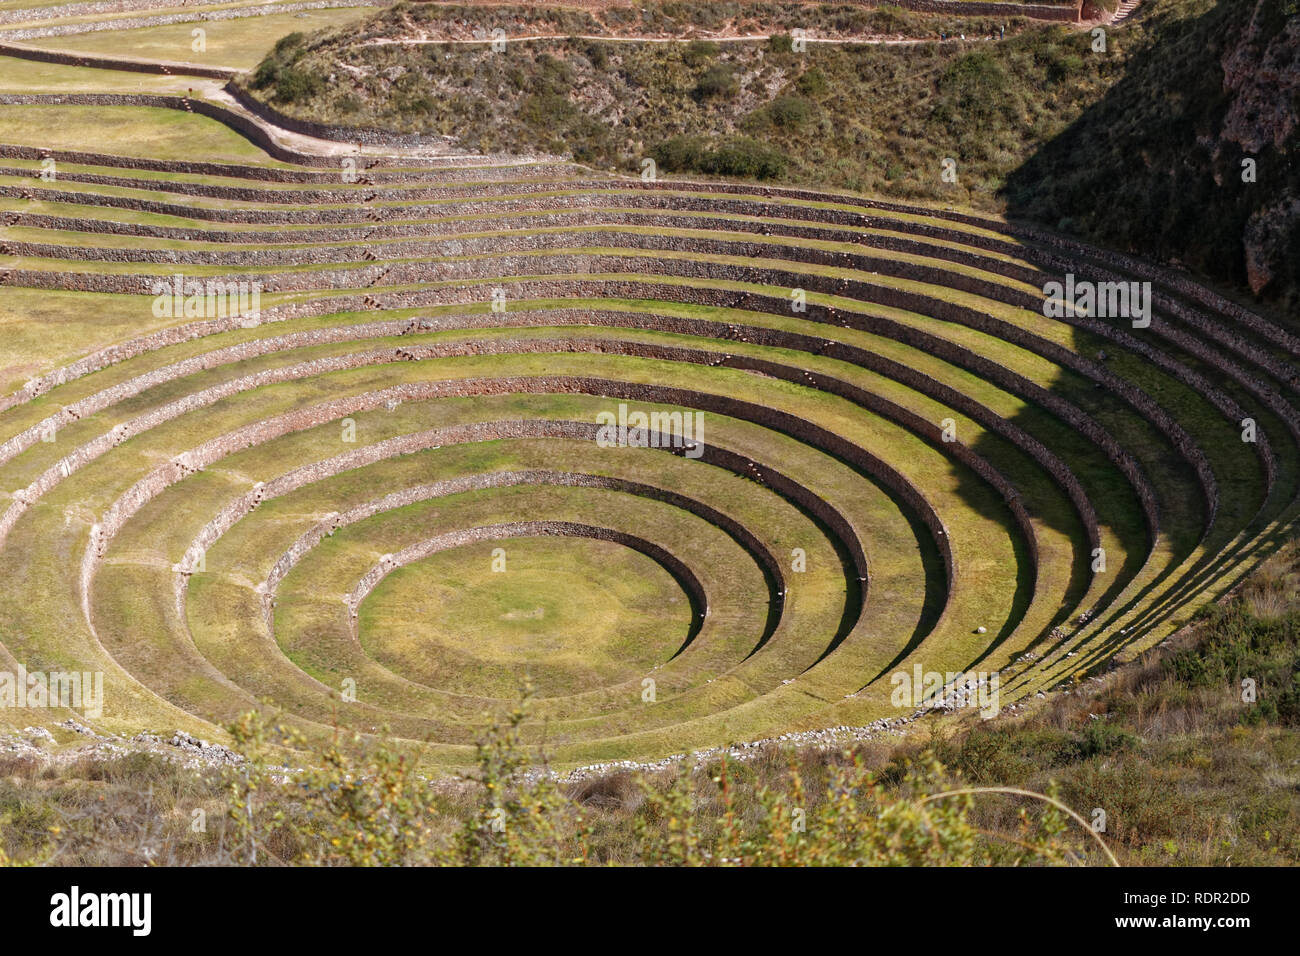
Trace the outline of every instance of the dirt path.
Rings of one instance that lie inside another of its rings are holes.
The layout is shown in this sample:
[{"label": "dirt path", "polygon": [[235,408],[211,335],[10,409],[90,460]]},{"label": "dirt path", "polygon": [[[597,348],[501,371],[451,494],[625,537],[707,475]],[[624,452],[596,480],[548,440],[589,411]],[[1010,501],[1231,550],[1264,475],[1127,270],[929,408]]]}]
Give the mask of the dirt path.
[{"label": "dirt path", "polygon": [[[720,43],[766,41],[772,39],[775,34],[756,34],[717,36],[698,35],[690,37],[674,36],[668,37],[596,35],[519,34],[505,37],[506,42],[575,40],[626,43],[655,44],[687,42],[694,39]],[[805,37],[806,43],[829,45],[872,44],[885,45],[912,45],[943,42],[973,42],[997,39],[989,36],[967,37],[946,37],[946,39],[875,36],[866,36],[847,38],[829,38]],[[494,42],[491,38],[446,38],[376,38],[365,42],[361,46],[406,45],[488,45]]]},{"label": "dirt path", "polygon": [[296,152],[322,156],[336,156],[342,158],[349,156],[415,160],[455,158],[464,160],[467,164],[524,165],[543,159],[556,159],[553,157],[522,157],[492,156],[459,150],[453,147],[436,144],[405,146],[391,144],[367,146],[351,142],[316,137],[286,129],[249,110],[225,90],[223,84],[214,80],[201,80],[192,85],[196,94],[252,121],[279,145]]}]

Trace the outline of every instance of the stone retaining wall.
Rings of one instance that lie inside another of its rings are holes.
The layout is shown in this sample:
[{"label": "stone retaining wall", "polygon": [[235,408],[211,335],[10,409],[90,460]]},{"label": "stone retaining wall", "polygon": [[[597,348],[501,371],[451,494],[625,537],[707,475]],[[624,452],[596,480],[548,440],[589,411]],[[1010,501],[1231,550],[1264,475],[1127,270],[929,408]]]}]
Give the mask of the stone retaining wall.
[{"label": "stone retaining wall", "polygon": [[[10,144],[0,144],[0,157],[33,160],[51,157],[58,162],[110,168],[218,176],[262,182],[335,184],[340,181],[342,157],[333,157],[328,169],[283,167],[197,161],[167,160],[79,151],[50,149]],[[456,156],[401,159],[402,164],[415,168],[395,170],[383,168],[383,162],[396,162],[379,157],[359,155],[355,157],[358,173],[378,183],[388,182],[397,183],[424,181],[448,171],[464,168],[466,158]],[[157,179],[151,189],[171,191],[176,183]],[[39,101],[25,105],[57,105]],[[126,103],[109,105],[152,105],[156,104]],[[570,172],[570,167],[561,164],[557,168]],[[531,164],[519,164],[525,169]],[[166,104],[160,108],[173,108]]]},{"label": "stone retaining wall", "polygon": [[955,16],[1025,17],[1035,19],[1063,22],[1074,22],[1080,20],[1083,0],[1072,0],[1067,4],[1040,4],[989,2],[977,0],[888,0],[888,3],[919,12],[949,14]]},{"label": "stone retaining wall", "polygon": [[[249,342],[196,357],[119,385],[71,407],[0,446],[0,460],[5,460],[36,441],[45,429],[63,424],[66,415],[83,416],[161,382],[196,371],[279,348],[436,327],[510,324],[532,320],[532,314],[511,314],[404,322],[374,323]],[[1090,418],[1066,401],[1002,367],[947,342],[912,331],[902,339],[957,365],[968,367],[1002,389],[1035,402],[1093,440],[1129,480],[1138,496],[1153,539],[1159,527],[1154,497],[1138,463]],[[866,351],[788,333],[744,328],[744,337],[762,336],[777,347],[802,348],[851,361],[901,381],[939,399],[1021,446],[1064,483],[1066,476],[1046,452],[1013,427],[988,414],[977,404],[919,374]],[[734,327],[694,320],[612,313],[608,319],[598,312],[587,319],[602,324],[618,322],[667,331],[727,337]],[[165,330],[137,343],[135,354],[237,325],[233,319],[197,323],[188,336],[183,329]],[[637,298],[667,298],[682,293],[680,288],[641,284],[620,287],[619,292]],[[770,297],[749,295],[743,306],[780,315],[788,311],[788,303]],[[90,356],[68,375],[85,374],[127,354]],[[693,289],[700,304],[720,305],[725,292]],[[41,393],[58,382],[46,379],[30,384],[28,398]],[[433,304],[430,294],[405,297],[407,304]],[[1096,519],[1079,509],[1091,539]],[[830,317],[818,306],[808,316],[816,321],[830,321]],[[1079,507],[1079,494],[1071,476],[1065,487]],[[571,288],[549,290],[557,294],[575,294]],[[329,307],[349,307],[335,301]],[[872,329],[878,334],[895,330]]]},{"label": "stone retaining wall", "polygon": [[[437,238],[459,236],[477,225],[461,218],[415,223],[374,223],[365,228],[309,228],[292,232],[293,242],[352,244],[353,260],[345,260],[348,250],[319,246],[314,251],[281,249],[287,238],[284,230],[211,230],[117,222],[109,220],[14,212],[13,226],[186,241],[259,245],[257,261],[242,253],[186,251],[185,262],[208,265],[294,264],[312,254],[310,261],[355,261],[357,243],[386,240],[383,249],[391,258],[427,256],[440,247]],[[774,221],[593,208],[519,212],[495,216],[488,225],[529,230],[570,227],[631,226],[667,232],[689,230],[746,233],[760,236],[858,244],[870,248],[945,261],[989,272],[1016,281],[1039,285],[1049,280],[1053,273],[965,250],[890,234],[868,233],[829,226],[805,225]],[[102,253],[130,255],[114,261],[168,261],[163,250],[105,248],[9,241],[10,248],[30,250],[21,254],[98,261],[106,258]],[[525,219],[523,223],[508,223],[511,218]]]},{"label": "stone retaining wall", "polygon": [[293,117],[283,113],[257,98],[232,78],[223,89],[242,106],[276,127],[316,138],[380,147],[411,147],[436,146],[449,150],[457,149],[457,141],[454,137],[437,135],[403,134],[371,128],[330,125]]},{"label": "stone retaining wall", "polygon": [[[701,231],[732,228],[726,220],[693,221],[691,217],[648,218],[644,224],[655,232],[602,231],[599,227],[629,225],[627,216],[612,213],[576,218],[561,213],[529,220],[533,228],[582,225],[579,231],[554,233],[519,230],[506,235],[481,236],[461,235],[452,230],[466,231],[466,224],[446,223],[447,238],[394,241],[383,245],[384,259],[442,258],[460,256],[497,256],[504,252],[518,253],[599,246],[734,257],[782,259],[802,264],[828,266],[882,274],[952,288],[997,300],[1005,294],[1004,285],[942,268],[863,253],[840,252],[772,242],[768,233],[751,240],[681,235],[686,228]],[[99,261],[255,268],[358,263],[370,247],[352,235],[350,245],[222,250],[145,249],[130,247],[74,246],[18,240],[3,241],[8,254],[75,261]],[[900,238],[868,234],[854,236],[858,247],[940,258],[950,262],[949,249]],[[965,264],[1026,284],[1046,281],[1050,274],[966,253]],[[760,229],[760,223],[742,223],[742,232]]]},{"label": "stone retaining wall", "polygon": [[[1206,531],[1214,523],[1219,501],[1217,482],[1207,459],[1182,426],[1144,391],[1096,362],[1011,324],[974,309],[910,291],[861,281],[716,263],[658,259],[655,270],[661,274],[701,280],[752,283],[841,296],[963,325],[1016,345],[1103,385],[1160,430],[1198,475],[1207,506]],[[388,285],[483,278],[497,281],[500,287],[524,287],[510,298],[551,298],[563,296],[532,291],[552,280],[518,283],[502,276],[546,274],[638,273],[645,261],[616,256],[592,255],[563,258],[555,262],[544,256],[412,265],[382,265],[356,270],[328,270],[276,276],[264,291],[361,288],[382,282]],[[16,284],[130,294],[147,294],[150,277],[43,273],[15,269]],[[857,313],[865,330],[932,351],[941,340],[882,317]],[[667,298],[679,301],[698,301],[702,293],[722,291],[670,286],[674,293]],[[448,301],[466,302],[465,293],[486,301],[483,289],[455,289],[457,297]],[[1003,298],[1030,309],[1042,302],[1025,295],[1020,303],[1010,291]],[[730,301],[707,303],[740,307],[746,293],[723,293]],[[625,297],[604,289],[596,297]],[[845,310],[833,309],[830,321]]]},{"label": "stone retaining wall", "polygon": [[[927,499],[895,470],[866,451],[803,419],[769,408],[685,389],[567,376],[544,376],[531,378],[479,379],[405,384],[323,403],[248,425],[192,448],[135,483],[106,510],[92,530],[90,546],[83,557],[81,573],[83,608],[89,620],[88,594],[98,565],[110,541],[136,512],[168,487],[235,452],[364,411],[374,410],[390,403],[476,395],[574,393],[701,409],[781,431],[851,463],[893,491],[932,532],[934,543],[944,561],[950,594],[957,570],[947,531]],[[0,520],[0,541],[27,506],[65,476],[57,465],[21,493]],[[83,446],[74,453],[83,463],[105,450],[100,443],[116,444],[138,429],[120,426],[106,436]],[[803,489],[800,496],[830,528],[845,522],[830,505]],[[204,393],[193,393],[172,404],[170,418],[205,405]],[[267,487],[259,482],[249,494],[253,508],[265,497]],[[749,474],[765,485],[770,473]],[[712,464],[707,455],[722,449],[706,445],[704,460]],[[140,418],[151,421],[165,410],[157,410]],[[861,581],[867,580],[865,558],[861,558]]]},{"label": "stone retaining wall", "polygon": [[226,80],[234,76],[237,71],[218,67],[205,67],[193,64],[168,63],[130,60],[29,47],[0,42],[0,55],[33,61],[88,68],[117,70],[155,75],[170,75],[179,74]]},{"label": "stone retaining wall", "polygon": [[[437,329],[578,324],[603,325],[745,341],[765,346],[820,354],[886,375],[921,393],[937,398],[1020,447],[1048,472],[1072,500],[1092,547],[1098,544],[1097,519],[1082,489],[1067,466],[1031,435],[991,413],[979,403],[917,371],[862,349],[786,332],[688,319],[612,312],[593,314],[583,311],[511,314],[506,322],[497,316],[462,317],[455,325],[444,320],[436,323]],[[311,331],[268,339],[258,339],[172,364],[102,391],[69,406],[0,444],[0,464],[40,441],[41,436],[149,389],[199,371],[287,349],[415,332],[410,322],[388,322]],[[860,390],[840,393],[834,380],[813,377],[801,369],[728,357],[728,367],[743,367],[845,396],[869,408],[878,399]],[[935,442],[940,440],[933,422],[918,429],[913,418],[904,422],[903,411],[889,402],[874,410]],[[724,365],[715,353],[681,349],[673,360]],[[546,340],[537,348],[600,348],[600,340]],[[995,480],[1008,500],[1015,496],[1000,476]],[[424,352],[430,356],[450,354],[444,349]],[[969,455],[968,449],[959,446],[958,453]],[[493,349],[487,347],[474,350],[479,354]],[[409,351],[421,356],[419,346]],[[980,458],[977,470],[987,464]],[[419,330],[432,327],[420,322]]]},{"label": "stone retaining wall", "polygon": [[[784,577],[779,563],[763,543],[738,521],[702,502],[677,493],[642,483],[600,475],[542,470],[516,472],[496,472],[475,474],[405,489],[329,517],[302,535],[276,562],[261,586],[265,608],[269,611],[280,583],[298,562],[324,538],[345,527],[383,513],[454,494],[492,489],[535,485],[591,488],[619,492],[658,501],[692,514],[723,530],[752,557],[768,582],[769,600],[779,613],[785,589]],[[188,575],[197,559],[229,528],[218,529],[210,523],[196,539],[179,571]],[[293,484],[280,490],[278,479],[268,484],[277,486],[277,495],[357,466],[350,464],[342,468],[333,465],[325,472],[313,467],[295,469]],[[424,436],[404,436],[403,449],[393,453],[406,454],[427,449]],[[445,447],[452,442],[441,441],[438,447]]]},{"label": "stone retaining wall", "polygon": [[[498,421],[447,427],[387,439],[323,461],[302,466],[231,502],[196,536],[177,571],[189,575],[197,561],[232,526],[261,502],[307,484],[393,457],[456,444],[511,439],[554,438],[594,443],[599,428],[593,423],[552,420]],[[765,476],[768,487],[829,530],[832,541],[853,565],[862,592],[868,579],[864,549],[851,523],[825,501],[771,467],[717,446],[705,446],[700,461],[748,478],[756,472]],[[634,482],[603,476],[529,472],[520,482],[565,483],[572,481],[649,497],[683,508],[721,528],[753,555],[767,577],[778,606],[785,589],[782,568],[763,543],[737,521],[703,503],[677,493]],[[324,536],[349,523],[426,498],[436,488],[441,495],[449,485],[443,482],[392,494],[323,521],[305,534],[279,559],[266,580],[263,593],[270,596],[290,569]],[[494,473],[475,477],[476,488],[512,484],[518,473]],[[671,446],[656,450],[672,451]]]}]

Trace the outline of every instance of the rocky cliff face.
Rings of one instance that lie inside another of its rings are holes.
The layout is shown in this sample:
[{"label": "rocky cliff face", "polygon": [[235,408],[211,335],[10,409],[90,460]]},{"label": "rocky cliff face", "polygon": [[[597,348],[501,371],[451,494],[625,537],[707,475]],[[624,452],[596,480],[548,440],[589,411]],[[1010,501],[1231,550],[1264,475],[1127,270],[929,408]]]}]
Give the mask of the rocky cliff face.
[{"label": "rocky cliff face", "polygon": [[[1267,149],[1288,153],[1294,164],[1300,94],[1300,3],[1280,3],[1276,0],[1258,0],[1248,24],[1231,43],[1221,62],[1229,105],[1223,121],[1222,141],[1234,144],[1245,154],[1257,155]],[[1262,293],[1284,273],[1288,260],[1300,255],[1300,197],[1288,188],[1251,212],[1243,236],[1247,280],[1253,292]]]},{"label": "rocky cliff face", "polygon": [[1112,31],[1113,53],[1122,61],[1122,74],[1099,100],[1007,178],[1006,194],[1011,216],[1042,222],[1093,241],[1184,266],[1202,275],[1249,290],[1258,298],[1300,315],[1300,44],[1300,0],[1143,0],[1136,17]]},{"label": "rocky cliff face", "polygon": [[1256,0],[1255,8],[1246,27],[1230,46],[1221,61],[1224,77],[1224,88],[1231,100],[1223,125],[1224,138],[1240,144],[1247,152],[1258,152],[1268,143],[1282,149],[1297,127],[1297,98],[1300,94],[1300,14],[1300,3],[1293,3],[1292,15],[1279,22],[1274,9],[1288,6],[1273,0]]}]

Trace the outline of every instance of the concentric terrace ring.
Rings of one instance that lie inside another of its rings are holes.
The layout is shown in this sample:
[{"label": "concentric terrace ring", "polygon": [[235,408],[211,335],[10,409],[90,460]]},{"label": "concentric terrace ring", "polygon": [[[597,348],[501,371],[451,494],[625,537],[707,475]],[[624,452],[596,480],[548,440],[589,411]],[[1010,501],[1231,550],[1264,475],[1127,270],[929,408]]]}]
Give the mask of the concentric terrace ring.
[{"label": "concentric terrace ring", "polygon": [[[464,763],[487,715],[505,706],[531,665],[546,672],[527,734],[563,763],[657,756],[734,740],[905,715],[890,695],[898,671],[998,671],[1004,704],[1085,676],[1156,643],[1278,545],[1300,511],[1300,341],[1289,331],[1172,271],[993,218],[796,189],[603,177],[557,163],[374,159],[355,184],[320,162],[277,146],[276,164],[188,162],[0,146],[0,281],[8,293],[103,309],[129,331],[101,348],[66,351],[5,384],[0,409],[0,551],[9,584],[0,594],[1,659],[67,661],[106,672],[106,723],[182,725],[210,736],[245,709],[268,706],[321,740],[337,725],[425,742],[432,763]],[[1150,284],[1146,315],[1044,314],[1045,288],[1069,275],[1082,282]],[[154,309],[161,288],[207,281],[257,284],[261,304],[253,316]],[[72,109],[174,106],[167,97],[9,98],[3,101]],[[611,443],[602,423],[639,414],[655,425]],[[35,178],[44,154],[60,163],[57,183]],[[501,573],[483,566],[489,544],[505,555]]]}]

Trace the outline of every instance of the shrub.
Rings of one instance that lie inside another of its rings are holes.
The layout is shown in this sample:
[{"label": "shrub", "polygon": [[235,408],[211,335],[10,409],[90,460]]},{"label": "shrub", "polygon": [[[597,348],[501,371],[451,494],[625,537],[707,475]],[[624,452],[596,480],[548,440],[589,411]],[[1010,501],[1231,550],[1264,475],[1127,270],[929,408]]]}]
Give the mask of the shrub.
[{"label": "shrub", "polygon": [[573,72],[567,63],[547,53],[541,53],[534,62],[535,72],[530,84],[536,92],[562,96],[566,96],[573,83]]},{"label": "shrub", "polygon": [[273,48],[273,55],[283,57],[306,44],[306,36],[302,31],[297,31],[289,34],[278,40]]},{"label": "shrub", "polygon": [[776,149],[753,139],[741,137],[725,140],[704,157],[704,172],[711,174],[765,179],[780,176],[786,167],[787,157]]},{"label": "shrub", "polygon": [[1132,732],[1103,721],[1091,721],[1082,735],[1081,756],[1085,758],[1095,756],[1104,756],[1133,749],[1140,739]]},{"label": "shrub", "polygon": [[607,68],[609,60],[608,53],[605,45],[593,42],[588,45],[586,49],[586,56],[593,67],[599,70],[603,70]]},{"label": "shrub", "polygon": [[983,122],[993,118],[1010,97],[1010,86],[1005,69],[993,55],[986,51],[981,50],[966,55],[947,68],[939,81],[938,88],[940,105],[948,120],[960,122],[969,129],[972,121]]},{"label": "shrub", "polygon": [[701,137],[675,136],[653,148],[651,154],[659,168],[670,172],[699,171],[707,149]]},{"label": "shrub", "polygon": [[1077,54],[1060,52],[1054,50],[1046,65],[1047,81],[1054,84],[1068,79],[1084,70],[1084,62],[1082,57]]},{"label": "shrub", "polygon": [[799,92],[806,96],[817,97],[829,91],[829,83],[825,74],[819,69],[813,68],[804,72],[799,78],[796,83]]},{"label": "shrub", "polygon": [[702,66],[716,57],[720,52],[720,47],[717,43],[701,40],[695,40],[686,45],[682,51],[682,60],[684,64],[693,69]]},{"label": "shrub", "polygon": [[786,95],[777,98],[764,108],[767,121],[776,127],[783,129],[796,129],[806,124],[813,115],[814,109],[810,103],[801,97]]},{"label": "shrub", "polygon": [[263,89],[277,83],[280,74],[299,60],[306,51],[306,35],[301,32],[295,32],[281,38],[275,45],[270,54],[262,60],[254,72],[252,83],[254,88]]},{"label": "shrub", "polygon": [[727,64],[715,64],[707,69],[696,85],[694,95],[697,100],[703,100],[719,98],[733,98],[739,91],[739,84],[734,74],[733,66]]},{"label": "shrub", "polygon": [[537,130],[553,130],[560,124],[570,119],[578,110],[564,95],[554,93],[534,93],[525,98],[520,106],[518,116],[525,123]]},{"label": "shrub", "polygon": [[677,136],[657,146],[650,152],[659,167],[670,172],[693,171],[716,175],[746,177],[765,179],[779,176],[785,170],[788,160],[784,153],[766,144],[747,137],[728,138],[711,144],[702,138]]},{"label": "shrub", "polygon": [[312,98],[324,89],[324,83],[321,77],[306,70],[291,67],[280,70],[275,79],[275,100],[285,103],[291,103]]}]

